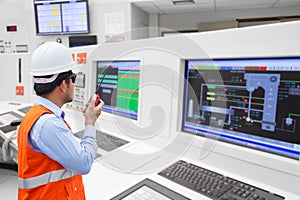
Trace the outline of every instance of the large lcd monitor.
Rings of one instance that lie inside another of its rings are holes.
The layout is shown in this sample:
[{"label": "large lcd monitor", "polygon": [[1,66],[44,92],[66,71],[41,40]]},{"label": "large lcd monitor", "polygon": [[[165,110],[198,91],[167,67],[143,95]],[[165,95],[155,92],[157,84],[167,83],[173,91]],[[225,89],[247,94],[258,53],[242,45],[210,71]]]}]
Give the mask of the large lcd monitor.
[{"label": "large lcd monitor", "polygon": [[37,35],[67,34],[89,33],[89,19],[88,4],[88,0],[68,0],[70,1],[64,0],[35,0],[34,3],[35,18],[36,24],[36,29]]},{"label": "large lcd monitor", "polygon": [[96,86],[96,92],[98,93],[105,103],[103,110],[108,112],[126,117],[137,120],[138,116],[139,85],[140,75],[140,61],[136,60],[129,60],[123,61],[120,60],[116,61],[97,61]]},{"label": "large lcd monitor", "polygon": [[182,128],[183,132],[191,133],[200,136],[217,138],[220,141],[226,142],[294,159],[299,159],[300,143],[300,58],[290,57],[292,58],[248,58],[244,59],[236,58],[229,59],[195,60],[193,59],[185,61],[185,84]]}]

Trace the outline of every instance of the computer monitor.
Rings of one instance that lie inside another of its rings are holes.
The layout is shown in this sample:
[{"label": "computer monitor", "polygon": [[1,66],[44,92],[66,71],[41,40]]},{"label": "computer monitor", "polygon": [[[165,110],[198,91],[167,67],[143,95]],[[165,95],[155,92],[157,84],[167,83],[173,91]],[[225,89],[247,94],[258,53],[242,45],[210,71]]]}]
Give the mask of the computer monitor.
[{"label": "computer monitor", "polygon": [[67,34],[89,33],[89,15],[88,0],[34,0],[34,9],[35,13],[36,29],[37,35]]},{"label": "computer monitor", "polygon": [[138,118],[138,111],[139,89],[140,67],[140,61],[136,60],[119,60],[115,61],[97,61],[96,82],[96,92],[98,93],[105,103],[103,110],[108,112],[126,117],[137,120]]},{"label": "computer monitor", "polygon": [[185,80],[182,131],[186,133],[190,133],[200,136],[217,138],[220,141],[278,155],[288,158],[299,160],[300,143],[300,58],[291,57],[287,58],[244,58],[214,59],[210,60],[206,59],[200,60],[193,59],[185,61]]}]

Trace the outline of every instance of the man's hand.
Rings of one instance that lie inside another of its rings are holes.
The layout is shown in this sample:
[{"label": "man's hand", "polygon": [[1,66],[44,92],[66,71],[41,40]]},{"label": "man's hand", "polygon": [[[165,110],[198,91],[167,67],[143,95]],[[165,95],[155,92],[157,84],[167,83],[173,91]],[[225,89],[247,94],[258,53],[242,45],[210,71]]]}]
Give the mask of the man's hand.
[{"label": "man's hand", "polygon": [[95,106],[95,102],[97,99],[97,95],[96,94],[92,95],[87,105],[86,104],[86,109],[84,111],[85,121],[85,125],[93,125],[94,127],[95,122],[100,115],[102,110],[102,108],[104,104],[104,102],[100,99],[99,98],[100,102],[97,106]]}]

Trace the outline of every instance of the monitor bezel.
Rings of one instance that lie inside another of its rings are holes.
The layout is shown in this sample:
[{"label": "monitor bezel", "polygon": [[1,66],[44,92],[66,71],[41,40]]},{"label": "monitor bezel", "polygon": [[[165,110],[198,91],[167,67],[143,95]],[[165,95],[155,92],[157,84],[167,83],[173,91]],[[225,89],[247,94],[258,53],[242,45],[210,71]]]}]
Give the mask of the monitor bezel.
[{"label": "monitor bezel", "polygon": [[[280,59],[291,59],[296,58],[300,59],[300,56],[265,56],[261,57],[257,56],[253,57],[235,57],[231,56],[229,57],[197,58],[189,58],[181,59],[181,71],[184,77],[183,78],[184,83],[181,89],[181,96],[183,104],[179,109],[178,121],[180,122],[178,128],[178,132],[189,137],[193,137],[197,141],[194,143],[204,145],[200,147],[196,145],[190,145],[198,149],[200,148],[223,155],[227,157],[235,158],[239,160],[245,161],[271,168],[288,173],[293,172],[297,172],[294,175],[300,176],[299,159],[297,159],[274,153],[260,150],[246,146],[241,145],[218,139],[214,146],[210,146],[210,149],[205,149],[205,140],[215,140],[215,138],[211,138],[184,130],[185,101],[186,89],[186,83],[187,63],[188,61],[199,60],[213,61],[216,60],[249,60]],[[275,165],[278,164],[278,166]]]}]

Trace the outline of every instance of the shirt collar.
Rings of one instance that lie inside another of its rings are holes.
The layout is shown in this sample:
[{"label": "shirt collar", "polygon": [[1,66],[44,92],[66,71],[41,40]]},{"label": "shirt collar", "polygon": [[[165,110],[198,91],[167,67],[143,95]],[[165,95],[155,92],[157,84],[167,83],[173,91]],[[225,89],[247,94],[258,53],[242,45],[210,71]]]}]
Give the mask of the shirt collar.
[{"label": "shirt collar", "polygon": [[61,117],[64,118],[64,113],[59,107],[49,100],[40,96],[36,96],[36,98],[34,104],[36,104],[41,105],[45,107],[54,113],[57,117]]}]

